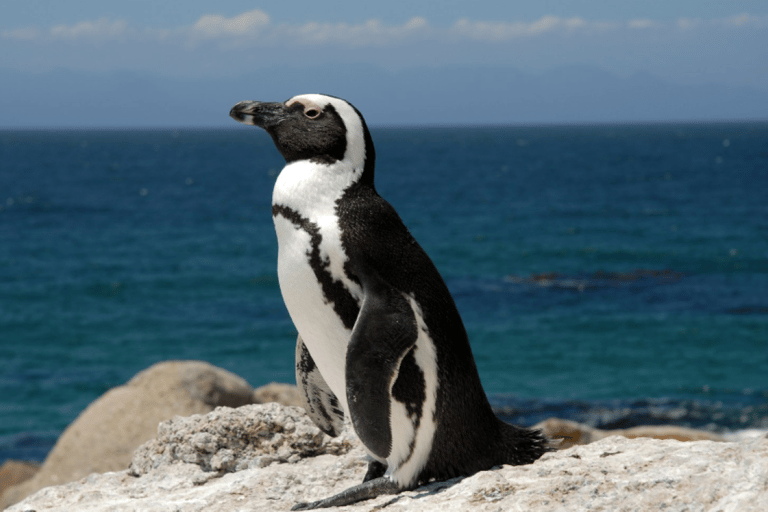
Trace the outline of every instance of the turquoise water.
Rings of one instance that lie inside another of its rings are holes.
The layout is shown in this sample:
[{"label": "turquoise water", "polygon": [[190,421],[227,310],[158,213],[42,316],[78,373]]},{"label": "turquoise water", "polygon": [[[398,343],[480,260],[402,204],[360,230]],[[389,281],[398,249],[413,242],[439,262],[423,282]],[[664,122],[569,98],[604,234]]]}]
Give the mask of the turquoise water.
[{"label": "turquoise water", "polygon": [[[378,154],[377,189],[392,203],[440,269],[465,320],[485,389],[511,420],[529,424],[552,414],[605,427],[650,423],[674,423],[715,429],[768,428],[768,175],[768,124],[472,128],[373,129]],[[270,216],[271,189],[282,162],[270,139],[258,130],[236,129],[213,131],[0,131],[0,458],[42,459],[61,432],[91,400],[155,362],[170,359],[202,359],[237,373],[256,386],[272,381],[293,382],[294,330],[281,299],[275,271],[276,243]]]}]

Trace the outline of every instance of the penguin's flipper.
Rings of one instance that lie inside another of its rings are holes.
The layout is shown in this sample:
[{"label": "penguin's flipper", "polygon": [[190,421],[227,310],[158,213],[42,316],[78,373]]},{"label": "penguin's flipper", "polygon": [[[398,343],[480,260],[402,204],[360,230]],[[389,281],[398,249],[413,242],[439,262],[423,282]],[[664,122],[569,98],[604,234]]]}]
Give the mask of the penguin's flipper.
[{"label": "penguin's flipper", "polygon": [[344,412],[336,396],[331,390],[324,379],[299,334],[297,338],[296,351],[296,381],[301,391],[301,395],[304,408],[312,420],[320,429],[331,437],[335,437],[340,434],[344,427]]},{"label": "penguin's flipper", "polygon": [[407,296],[374,275],[369,274],[362,280],[364,299],[347,348],[345,372],[349,412],[355,431],[368,450],[380,460],[387,459],[392,449],[392,433],[390,429],[391,397],[393,386],[399,374],[401,363],[417,341],[418,331],[416,316]]}]

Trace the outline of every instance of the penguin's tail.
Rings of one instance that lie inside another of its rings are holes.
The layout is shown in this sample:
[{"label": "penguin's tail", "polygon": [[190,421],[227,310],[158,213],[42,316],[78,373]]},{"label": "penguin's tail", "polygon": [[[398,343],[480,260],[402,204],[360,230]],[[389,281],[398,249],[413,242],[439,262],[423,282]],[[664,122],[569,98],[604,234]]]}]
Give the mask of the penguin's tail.
[{"label": "penguin's tail", "polygon": [[520,427],[499,420],[506,461],[503,463],[514,465],[522,465],[531,463],[537,460],[545,453],[556,450],[555,446],[540,430]]}]

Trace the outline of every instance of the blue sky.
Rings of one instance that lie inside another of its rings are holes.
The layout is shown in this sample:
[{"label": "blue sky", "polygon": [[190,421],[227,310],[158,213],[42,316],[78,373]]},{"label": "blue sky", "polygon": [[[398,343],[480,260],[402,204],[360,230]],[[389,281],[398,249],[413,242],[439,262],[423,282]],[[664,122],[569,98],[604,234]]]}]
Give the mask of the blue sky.
[{"label": "blue sky", "polygon": [[174,28],[193,24],[206,14],[217,14],[230,17],[256,9],[269,13],[275,23],[301,25],[312,21],[334,23],[361,23],[371,19],[376,19],[391,25],[401,24],[415,16],[425,17],[435,26],[450,26],[463,17],[477,21],[534,21],[544,16],[579,17],[596,21],[622,21],[643,18],[667,22],[683,18],[717,19],[744,13],[760,16],[768,13],[768,7],[763,0],[637,0],[633,2],[582,0],[523,0],[512,2],[501,0],[444,0],[438,3],[433,0],[390,0],[386,2],[364,2],[349,0],[258,2],[243,0],[226,0],[215,2],[200,0],[133,0],[129,2],[119,2],[100,0],[74,0],[67,2],[52,0],[4,0],[0,4],[0,26],[3,30],[29,26],[49,27],[61,24],[72,25],[83,21],[104,18],[128,21],[133,24],[156,28]]},{"label": "blue sky", "polygon": [[[711,1],[706,0],[568,1],[478,1],[470,2],[421,0],[377,2],[343,1],[299,1],[287,2],[133,0],[129,2],[6,0],[0,1],[0,81],[4,83],[0,106],[5,112],[0,127],[59,126],[225,125],[224,107],[241,99],[280,100],[302,92],[327,92],[348,98],[362,109],[372,124],[611,122],[768,118],[768,2],[753,0]],[[444,107],[448,103],[458,106],[452,112]]]}]

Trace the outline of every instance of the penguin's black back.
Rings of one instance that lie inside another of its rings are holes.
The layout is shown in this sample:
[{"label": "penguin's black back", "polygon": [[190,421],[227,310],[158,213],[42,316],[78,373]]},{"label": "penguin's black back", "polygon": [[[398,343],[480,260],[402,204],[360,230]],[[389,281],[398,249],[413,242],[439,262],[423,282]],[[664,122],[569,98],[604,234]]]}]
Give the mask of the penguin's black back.
[{"label": "penguin's black back", "polygon": [[[435,478],[439,480],[473,473],[503,464],[523,464],[533,462],[547,450],[545,440],[540,433],[506,424],[495,416],[483,390],[464,326],[450,292],[432,261],[412,236],[392,206],[379,196],[372,184],[358,183],[349,188],[339,200],[337,206],[342,245],[349,258],[344,270],[356,281],[355,268],[363,268],[375,271],[379,277],[401,292],[412,295],[421,308],[431,338],[436,347],[438,379],[435,418],[436,430],[428,460],[419,477],[420,483]],[[403,396],[397,398],[403,402],[419,401],[419,377],[412,375],[404,365],[393,388],[393,393],[414,393],[413,397]]]}]

